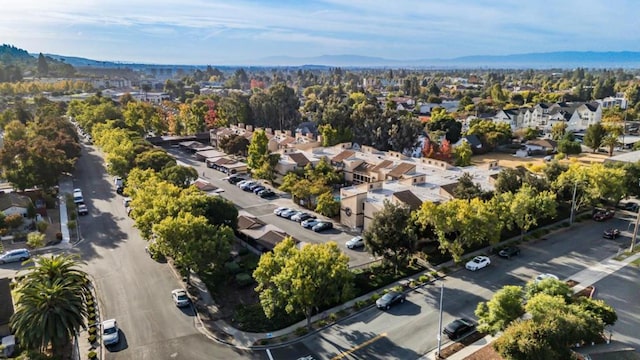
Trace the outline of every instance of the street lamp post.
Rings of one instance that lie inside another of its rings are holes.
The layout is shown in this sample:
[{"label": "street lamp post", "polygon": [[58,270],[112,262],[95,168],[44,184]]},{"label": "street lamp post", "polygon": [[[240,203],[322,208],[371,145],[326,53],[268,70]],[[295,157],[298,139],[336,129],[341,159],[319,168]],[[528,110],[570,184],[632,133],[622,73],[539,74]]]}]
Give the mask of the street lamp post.
[{"label": "street lamp post", "polygon": [[[640,210],[639,208],[636,218],[635,225],[632,238],[631,237],[631,242],[629,251],[632,253],[633,253],[637,236],[638,231],[638,227],[640,223]],[[640,185],[640,179],[639,181],[639,187]]]},{"label": "street lamp post", "polygon": [[441,350],[442,330],[443,305],[443,304],[444,283],[441,279],[441,288],[440,299],[439,320],[438,333],[437,338],[438,342],[437,353],[437,358],[440,359]]}]

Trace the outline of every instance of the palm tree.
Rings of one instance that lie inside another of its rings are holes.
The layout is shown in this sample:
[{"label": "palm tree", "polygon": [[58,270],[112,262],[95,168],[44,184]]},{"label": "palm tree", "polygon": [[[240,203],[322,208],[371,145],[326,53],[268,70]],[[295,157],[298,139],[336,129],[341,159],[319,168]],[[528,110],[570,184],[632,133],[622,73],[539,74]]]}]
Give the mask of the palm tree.
[{"label": "palm tree", "polygon": [[54,356],[62,355],[71,338],[76,332],[85,327],[85,319],[87,315],[86,299],[90,294],[90,285],[87,274],[75,267],[80,264],[74,257],[60,255],[49,258],[40,257],[34,260],[34,266],[29,268],[30,272],[24,278],[18,288],[19,296],[15,312],[11,319],[11,326],[22,344],[27,348],[44,352],[50,345]]},{"label": "palm tree", "polygon": [[602,145],[607,147],[609,156],[613,155],[614,148],[619,144],[618,138],[618,134],[614,133],[608,133],[602,140]]}]

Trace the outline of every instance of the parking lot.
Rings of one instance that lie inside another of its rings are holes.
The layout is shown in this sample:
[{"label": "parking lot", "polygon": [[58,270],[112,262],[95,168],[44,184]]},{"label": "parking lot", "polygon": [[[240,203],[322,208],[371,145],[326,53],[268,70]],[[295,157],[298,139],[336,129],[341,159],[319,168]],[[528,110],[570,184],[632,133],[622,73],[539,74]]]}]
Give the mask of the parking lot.
[{"label": "parking lot", "polygon": [[265,199],[249,191],[244,191],[235,184],[227,182],[229,175],[206,166],[204,162],[196,160],[193,155],[175,148],[170,148],[166,150],[177,159],[180,164],[194,167],[202,180],[206,180],[221,190],[217,193],[233,202],[239,210],[246,212],[266,223],[276,226],[302,243],[323,243],[329,241],[335,241],[343,251],[350,259],[350,266],[354,267],[369,263],[376,260],[364,248],[348,249],[345,244],[349,239],[361,234],[345,228],[338,223],[321,215],[313,213],[320,219],[333,222],[334,228],[321,232],[316,232],[304,228],[297,222],[280,217],[272,212],[279,207],[286,207],[294,210],[314,213],[311,211],[293,203],[289,195],[278,190],[262,180],[255,180],[262,185],[276,193],[275,197]]}]

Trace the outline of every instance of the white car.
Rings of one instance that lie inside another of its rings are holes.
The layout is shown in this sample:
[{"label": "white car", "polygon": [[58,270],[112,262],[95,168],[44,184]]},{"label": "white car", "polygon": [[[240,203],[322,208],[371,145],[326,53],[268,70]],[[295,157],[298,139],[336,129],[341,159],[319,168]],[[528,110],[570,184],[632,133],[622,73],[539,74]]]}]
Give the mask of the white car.
[{"label": "white car", "polygon": [[0,264],[3,264],[13,262],[24,261],[30,258],[31,255],[28,249],[14,249],[0,254]]},{"label": "white car", "polygon": [[117,176],[115,177],[114,178],[114,184],[116,188],[122,187],[124,186],[123,179],[121,177]]},{"label": "white car", "polygon": [[187,306],[190,304],[190,300],[185,290],[181,289],[174,289],[171,293],[173,301],[177,307],[182,307]]},{"label": "white car", "polygon": [[275,209],[274,209],[273,213],[276,215],[278,215],[282,212],[287,210],[291,210],[289,208],[285,207],[279,207]]},{"label": "white car", "polygon": [[365,246],[364,240],[362,236],[356,236],[347,241],[346,244],[347,248],[352,249],[353,249]]},{"label": "white car", "polygon": [[73,190],[73,196],[74,202],[75,204],[84,203],[83,195],[81,189],[79,189],[77,188]]},{"label": "white car", "polygon": [[83,215],[88,215],[89,213],[88,207],[85,204],[81,203],[79,205],[78,203],[77,210],[78,214],[82,216]]},{"label": "white car", "polygon": [[119,330],[115,319],[110,319],[102,322],[102,341],[104,345],[111,345],[119,343]]},{"label": "white car", "polygon": [[490,258],[485,256],[476,256],[470,261],[466,263],[465,268],[469,270],[474,271],[481,269],[487,266],[491,263]]},{"label": "white car", "polygon": [[547,273],[542,273],[544,274],[540,274],[535,278],[535,282],[537,283],[549,278],[552,279],[559,280],[559,277],[553,274]]}]

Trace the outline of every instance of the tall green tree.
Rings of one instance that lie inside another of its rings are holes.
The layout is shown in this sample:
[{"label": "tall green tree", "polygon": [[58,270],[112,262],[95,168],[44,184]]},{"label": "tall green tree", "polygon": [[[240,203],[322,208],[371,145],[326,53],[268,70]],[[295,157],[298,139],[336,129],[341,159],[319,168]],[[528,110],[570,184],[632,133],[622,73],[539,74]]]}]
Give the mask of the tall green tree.
[{"label": "tall green tree", "polygon": [[263,254],[253,275],[258,284],[256,290],[259,294],[261,305],[267,317],[273,317],[276,312],[283,310],[291,314],[303,314],[307,320],[307,326],[311,328],[311,316],[322,307],[332,305],[349,299],[353,292],[353,274],[348,267],[348,257],[342,253],[335,242],[331,242],[319,244],[310,244],[298,249],[294,240],[288,237],[276,245],[272,253]]},{"label": "tall green tree", "polygon": [[584,144],[592,149],[594,154],[602,144],[605,134],[605,130],[601,124],[597,123],[598,124],[593,124],[588,127],[585,134],[584,141],[583,139]]},{"label": "tall green tree", "polygon": [[268,139],[265,132],[261,130],[256,130],[258,131],[254,131],[252,139],[250,144],[248,150],[247,164],[250,169],[255,170],[260,168],[266,160],[269,153],[268,146]]},{"label": "tall green tree", "polygon": [[521,317],[524,313],[524,304],[523,306],[524,293],[522,287],[518,286],[505,286],[497,291],[488,302],[480,302],[475,310],[475,314],[479,320],[478,330],[482,332],[490,333],[494,335],[498,332],[505,330],[512,322]]},{"label": "tall green tree", "polygon": [[369,227],[364,231],[363,236],[368,251],[375,256],[381,256],[387,261],[393,265],[396,271],[406,262],[408,258],[415,250],[415,244],[417,240],[417,236],[409,222],[411,218],[411,211],[408,207],[392,203],[386,199],[380,211],[376,212]]},{"label": "tall green tree", "polygon": [[521,240],[526,232],[533,226],[537,225],[538,221],[545,218],[551,218],[555,216],[556,212],[556,198],[555,194],[549,191],[545,191],[538,193],[529,184],[523,184],[516,194],[510,196],[509,203],[510,213],[514,224],[521,230]]}]

